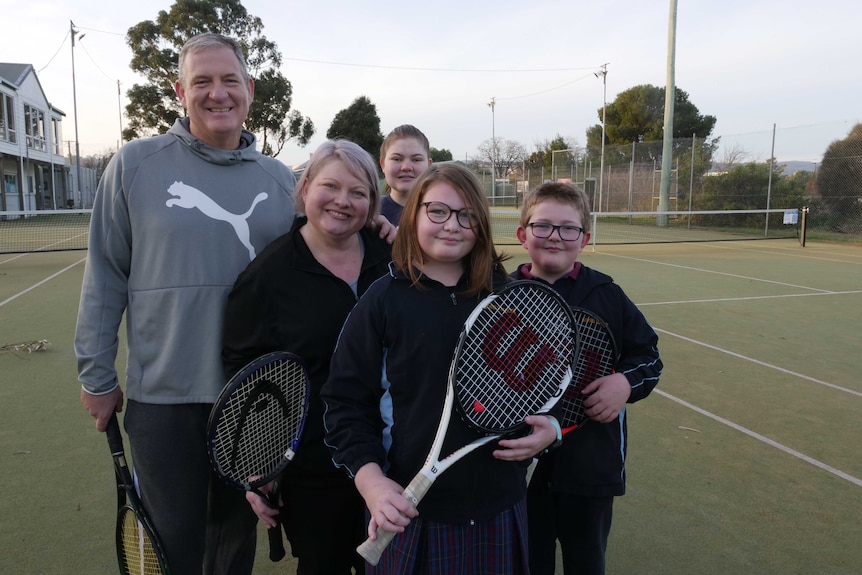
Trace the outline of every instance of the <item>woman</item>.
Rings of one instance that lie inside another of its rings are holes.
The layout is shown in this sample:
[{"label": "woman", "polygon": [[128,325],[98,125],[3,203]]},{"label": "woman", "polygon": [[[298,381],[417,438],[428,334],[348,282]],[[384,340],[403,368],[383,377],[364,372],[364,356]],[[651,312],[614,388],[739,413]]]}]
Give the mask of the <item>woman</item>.
[{"label": "woman", "polygon": [[256,514],[268,528],[276,524],[272,516],[278,514],[299,564],[297,573],[322,574],[363,573],[363,563],[354,550],[364,537],[363,502],[350,479],[332,465],[330,453],[324,443],[323,406],[318,393],[328,376],[330,359],[341,327],[359,297],[386,269],[391,256],[388,244],[367,227],[379,210],[378,176],[374,159],[357,145],[345,140],[326,141],[315,151],[297,185],[297,217],[290,232],[271,243],[239,277],[229,298],[224,333],[223,361],[229,377],[254,358],[272,351],[288,351],[300,356],[308,367],[311,381],[311,403],[305,430],[294,460],[287,468],[280,482],[282,504],[279,510],[269,509],[260,497],[250,493],[247,497]]}]

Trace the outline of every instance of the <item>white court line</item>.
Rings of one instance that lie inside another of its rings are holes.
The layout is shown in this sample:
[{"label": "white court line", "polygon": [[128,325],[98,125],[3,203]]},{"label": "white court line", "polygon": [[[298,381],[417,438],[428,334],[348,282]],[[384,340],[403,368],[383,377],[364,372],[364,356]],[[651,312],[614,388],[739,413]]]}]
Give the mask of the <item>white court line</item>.
[{"label": "white court line", "polygon": [[862,487],[862,480],[784,445],[742,426],[696,406],[657,388],[652,391],[694,411],[756,439],[829,473],[846,480],[858,486]]},{"label": "white court line", "polygon": [[683,269],[726,276],[760,282],[773,284],[825,293],[834,293],[829,290],[794,284],[741,275],[694,267],[664,262],[614,254],[604,253],[604,255],[654,264]]},{"label": "white court line", "polygon": [[82,258],[81,260],[68,266],[18,293],[8,298],[0,303],[0,307],[1,307],[23,295],[49,281],[81,263],[86,261],[86,258]]},{"label": "white court line", "polygon": [[762,296],[751,296],[731,298],[721,298],[690,300],[682,300],[659,302],[637,303],[638,307],[654,306],[661,305],[674,305],[694,303],[714,303],[719,302],[742,301],[770,299],[790,298],[799,297],[817,297],[843,295],[847,295],[862,294],[862,290],[820,293],[785,294]]},{"label": "white court line", "polygon": [[691,343],[698,345],[741,359],[802,379],[859,397],[862,397],[862,392],[846,388],[802,374],[737,353],[678,334],[661,329],[653,327],[654,331],[678,338]]},{"label": "white court line", "polygon": [[843,263],[851,265],[862,265],[862,261],[855,261],[843,259],[836,259],[820,256],[827,255],[844,256],[854,258],[858,257],[853,254],[836,254],[824,252],[818,252],[814,251],[805,253],[801,253],[794,251],[801,248],[779,248],[786,251],[773,251],[774,247],[770,250],[745,248],[736,246],[708,244],[704,247],[708,247],[719,250],[737,251],[746,253],[767,254],[785,256],[797,259],[809,259],[819,261]]}]

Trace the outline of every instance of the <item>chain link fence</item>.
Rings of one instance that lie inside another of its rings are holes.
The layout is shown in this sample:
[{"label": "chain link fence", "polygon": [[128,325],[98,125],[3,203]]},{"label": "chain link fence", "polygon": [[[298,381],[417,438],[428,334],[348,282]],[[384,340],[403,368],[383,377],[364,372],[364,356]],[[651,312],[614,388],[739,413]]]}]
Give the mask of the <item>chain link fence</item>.
[{"label": "chain link fence", "polygon": [[585,190],[591,198],[593,210],[597,212],[646,212],[662,210],[663,198],[668,211],[772,209],[801,209],[808,206],[808,239],[862,242],[862,138],[834,142],[818,162],[790,161],[750,160],[734,145],[720,147],[720,140],[702,140],[694,137],[673,140],[672,164],[667,193],[662,195],[662,141],[604,147],[604,170],[601,170],[601,149],[577,148],[553,152],[550,166],[543,164],[533,165],[525,161],[506,178],[492,180],[489,169],[472,166],[485,185],[491,206],[519,206],[525,192],[545,181],[554,180],[571,182]]}]

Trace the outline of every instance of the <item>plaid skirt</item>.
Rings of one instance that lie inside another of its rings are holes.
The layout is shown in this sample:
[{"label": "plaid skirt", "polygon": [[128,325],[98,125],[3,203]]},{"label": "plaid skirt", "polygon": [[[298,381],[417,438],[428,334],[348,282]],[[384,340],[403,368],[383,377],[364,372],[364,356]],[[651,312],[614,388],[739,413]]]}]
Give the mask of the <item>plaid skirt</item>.
[{"label": "plaid skirt", "polygon": [[385,551],[376,567],[366,563],[366,575],[528,575],[526,497],[513,507],[486,521],[458,524],[424,521],[419,517],[413,519],[404,532],[395,537]]}]

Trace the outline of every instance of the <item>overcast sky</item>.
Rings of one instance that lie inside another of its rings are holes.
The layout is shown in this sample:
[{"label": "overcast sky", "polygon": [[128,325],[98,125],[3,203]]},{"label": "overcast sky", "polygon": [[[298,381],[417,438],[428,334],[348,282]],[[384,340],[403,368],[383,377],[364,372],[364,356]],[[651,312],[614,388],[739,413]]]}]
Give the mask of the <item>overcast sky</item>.
[{"label": "overcast sky", "polygon": [[[402,123],[412,123],[428,134],[432,147],[449,149],[457,160],[476,155],[478,146],[492,136],[519,141],[528,148],[559,135],[584,146],[586,128],[600,122],[604,83],[594,75],[607,62],[607,103],[620,92],[639,84],[665,85],[667,80],[669,1],[489,0],[440,0],[422,3],[361,0],[297,1],[245,0],[242,5],[264,22],[264,34],[277,44],[285,58],[282,71],[294,87],[294,107],[313,120],[318,134],[305,149],[289,142],[278,159],[290,164],[300,163],[322,140],[336,113],[363,94],[376,104],[383,133]],[[769,158],[774,123],[777,127],[775,154],[779,160],[819,160],[829,143],[845,136],[862,117],[862,41],[859,36],[862,8],[860,0],[678,0],[675,86],[686,91],[700,112],[718,118],[713,135],[747,152],[750,160]],[[75,140],[71,60],[70,19],[83,35],[74,47],[80,151],[85,155],[116,148],[120,135],[120,104],[126,108],[125,90],[142,80],[127,68],[132,54],[125,41],[126,30],[142,20],[155,20],[159,10],[170,10],[171,0],[137,0],[129,3],[88,0],[0,0],[3,28],[0,61],[33,64],[50,103],[65,112],[63,139]],[[493,116],[488,102],[496,99]]]}]

